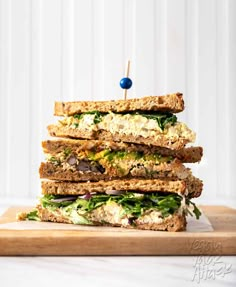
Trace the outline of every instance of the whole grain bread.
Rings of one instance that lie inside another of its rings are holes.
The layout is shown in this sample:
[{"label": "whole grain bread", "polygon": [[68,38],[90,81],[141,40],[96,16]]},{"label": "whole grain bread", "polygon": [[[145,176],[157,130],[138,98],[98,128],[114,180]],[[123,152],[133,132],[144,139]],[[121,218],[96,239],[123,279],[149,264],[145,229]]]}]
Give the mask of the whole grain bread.
[{"label": "whole grain bread", "polygon": [[124,112],[140,110],[141,111],[152,111],[169,112],[176,113],[180,112],[184,110],[184,103],[183,98],[181,93],[175,93],[162,96],[149,96],[141,98],[122,100],[96,101],[88,101],[66,102],[55,102],[54,111],[54,115],[59,116],[71,115],[83,113],[96,110],[103,113],[106,113],[110,111],[115,112]]},{"label": "whole grain bread", "polygon": [[118,179],[114,180],[106,181],[101,180],[97,182],[74,182],[52,181],[42,181],[41,184],[42,190],[42,194],[76,195],[80,195],[93,192],[102,193],[108,192],[113,190],[124,191],[133,191],[146,193],[147,192],[151,192],[176,193],[180,194],[187,195],[192,198],[200,195],[202,191],[202,185],[200,180],[192,176],[189,180],[171,180],[167,178],[161,179]]},{"label": "whole grain bread", "polygon": [[[145,222],[138,220],[140,219],[135,220],[135,224],[131,224],[131,223],[123,226],[120,224],[121,225],[116,224],[115,227],[119,227],[119,226],[127,228],[147,230],[164,231],[169,231],[173,232],[182,231],[186,230],[186,219],[185,215],[176,213],[171,216],[164,219],[162,223],[158,223],[150,219],[145,221]],[[38,215],[41,221],[49,222],[64,223],[72,223],[68,218],[62,215],[59,209],[54,211],[53,212],[45,208],[44,208],[40,205],[37,206]],[[104,222],[100,222],[96,221],[97,222],[93,222],[93,225],[103,225],[104,227]],[[106,222],[106,226],[114,226],[114,224],[109,224],[109,222]],[[118,214],[114,214],[114,217],[120,215]]]},{"label": "whole grain bread", "polygon": [[71,153],[75,154],[81,151],[94,151],[99,152],[103,150],[108,149],[112,151],[140,152],[142,152],[146,155],[157,153],[163,156],[171,156],[178,159],[184,163],[193,163],[198,162],[201,160],[203,153],[202,147],[189,147],[183,148],[179,150],[173,150],[166,148],[150,145],[149,146],[145,145],[128,143],[120,142],[109,141],[97,140],[85,140],[65,139],[61,138],[56,140],[47,140],[42,142],[42,145],[44,153],[50,153],[51,155],[55,155],[69,149]]},{"label": "whole grain bread", "polygon": [[70,128],[72,127],[53,125],[49,125],[48,130],[49,134],[54,137],[74,138],[81,139],[95,139],[100,140],[120,142],[131,143],[141,144],[151,146],[157,146],[166,148],[174,150],[179,150],[185,147],[185,145],[190,142],[185,138],[180,137],[176,140],[171,140],[168,136],[164,134],[160,134],[159,136],[154,136],[150,135],[147,139],[142,136],[127,135],[118,133],[112,133],[108,131],[103,130],[95,131],[82,131],[78,129]]}]

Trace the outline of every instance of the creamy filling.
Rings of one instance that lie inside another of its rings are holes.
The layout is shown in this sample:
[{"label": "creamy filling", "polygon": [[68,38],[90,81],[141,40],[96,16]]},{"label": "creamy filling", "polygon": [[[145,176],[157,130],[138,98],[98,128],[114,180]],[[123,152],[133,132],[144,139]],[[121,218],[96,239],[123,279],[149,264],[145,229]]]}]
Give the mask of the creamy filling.
[{"label": "creamy filling", "polygon": [[181,212],[178,210],[180,206],[181,196],[174,194],[167,194],[163,195],[155,193],[148,194],[130,193],[116,191],[116,195],[101,194],[87,195],[72,199],[69,197],[65,197],[65,200],[56,198],[53,196],[46,196],[41,201],[42,206],[47,209],[57,217],[61,216],[75,224],[92,224],[96,223],[103,224],[110,224],[124,227],[129,225],[152,223],[162,223],[165,219],[170,217],[175,213]]},{"label": "creamy filling", "polygon": [[[95,225],[100,224],[105,225],[110,224],[120,226],[125,226],[138,224],[157,223],[161,223],[166,219],[177,213],[181,215],[188,214],[193,215],[193,212],[198,220],[201,214],[201,213],[194,203],[187,197],[173,193],[135,193],[123,191],[111,191],[106,194],[92,194],[88,193],[82,196],[70,196],[48,195],[43,196],[40,201],[41,206],[38,210],[36,209],[20,218],[21,220],[25,219],[32,220],[38,220],[42,219],[40,213],[42,209],[46,209],[57,218],[64,218],[64,221],[76,224],[80,224]],[[190,205],[194,206],[193,211],[189,209]]]},{"label": "creamy filling", "polygon": [[148,118],[140,114],[118,114],[110,112],[110,113],[104,115],[96,121],[96,114],[85,114],[81,117],[74,117],[72,116],[66,117],[62,120],[59,121],[59,125],[65,126],[76,129],[77,128],[85,132],[95,132],[99,130],[102,130],[110,132],[113,134],[118,133],[122,135],[131,136],[141,136],[145,138],[151,137],[158,138],[163,135],[172,140],[176,140],[179,138],[187,139],[190,143],[195,141],[195,134],[192,130],[188,128],[186,124],[180,122],[170,123],[166,123],[163,130],[156,119]]},{"label": "creamy filling", "polygon": [[163,217],[162,213],[159,211],[155,211],[153,210],[147,211],[142,215],[135,219],[131,215],[127,214],[125,214],[124,209],[122,206],[114,202],[110,202],[94,210],[90,213],[89,213],[87,217],[90,221],[95,222],[99,222],[99,223],[116,225],[124,227],[134,224],[134,226],[137,221],[140,223],[146,224],[151,223],[161,223],[166,219],[171,217],[172,215],[166,216],[168,217]]},{"label": "creamy filling", "polygon": [[[143,176],[147,175],[151,176],[153,173],[157,173],[163,171],[163,170],[169,173],[172,171],[168,165],[174,159],[170,156],[162,156],[158,154],[145,154],[141,152],[133,152],[119,151],[103,150],[99,152],[85,151],[81,151],[76,153],[72,152],[67,149],[55,155],[47,154],[47,162],[50,162],[57,166],[59,166],[65,171],[69,170],[74,171],[102,173],[113,175],[124,176],[129,174],[133,176]],[[183,178],[187,177],[189,173],[187,171],[181,164],[180,167],[176,168],[176,172],[179,176]]]}]

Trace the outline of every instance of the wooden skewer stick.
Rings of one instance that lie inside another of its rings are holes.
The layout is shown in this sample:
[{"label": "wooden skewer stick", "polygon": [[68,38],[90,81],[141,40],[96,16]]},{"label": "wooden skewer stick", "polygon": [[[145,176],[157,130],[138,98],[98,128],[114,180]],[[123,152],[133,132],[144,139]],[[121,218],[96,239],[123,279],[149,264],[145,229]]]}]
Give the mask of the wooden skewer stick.
[{"label": "wooden skewer stick", "polygon": [[[126,70],[126,78],[129,78],[130,66],[130,60],[128,60]],[[124,95],[123,93],[124,99],[125,100],[127,100],[127,89],[124,89]]]}]

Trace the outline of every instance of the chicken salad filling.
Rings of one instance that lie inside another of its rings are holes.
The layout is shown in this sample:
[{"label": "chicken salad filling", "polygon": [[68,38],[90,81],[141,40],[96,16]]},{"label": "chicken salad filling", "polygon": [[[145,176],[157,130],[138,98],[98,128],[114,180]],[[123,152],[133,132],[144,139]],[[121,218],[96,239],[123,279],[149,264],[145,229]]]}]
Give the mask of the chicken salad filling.
[{"label": "chicken salad filling", "polygon": [[188,128],[186,124],[177,121],[177,117],[171,113],[142,112],[126,113],[115,113],[111,112],[107,113],[101,113],[97,111],[92,111],[86,113],[80,114],[76,114],[73,116],[68,116],[58,122],[58,126],[64,126],[69,127],[75,129],[79,129],[86,132],[95,132],[102,130],[110,132],[114,134],[117,133],[125,135],[136,136],[140,136],[147,138],[151,136],[156,137],[162,135],[166,136],[172,140],[175,140],[179,138],[183,138],[191,142],[195,142],[195,134],[192,130]]},{"label": "chicken salad filling", "polygon": [[[70,223],[92,225],[95,223],[99,223],[103,225],[110,224],[126,226],[138,224],[138,222],[147,222],[150,220],[153,222],[160,223],[169,217],[176,213],[195,215],[196,218],[199,219],[201,212],[193,202],[189,198],[173,193],[161,193],[157,192],[147,193],[141,193],[121,191],[110,191],[105,194],[90,193],[80,196],[44,195],[40,200],[41,207],[48,210],[58,216],[59,214],[68,220]],[[24,215],[26,220],[36,220],[40,221],[39,209],[36,209]]]}]

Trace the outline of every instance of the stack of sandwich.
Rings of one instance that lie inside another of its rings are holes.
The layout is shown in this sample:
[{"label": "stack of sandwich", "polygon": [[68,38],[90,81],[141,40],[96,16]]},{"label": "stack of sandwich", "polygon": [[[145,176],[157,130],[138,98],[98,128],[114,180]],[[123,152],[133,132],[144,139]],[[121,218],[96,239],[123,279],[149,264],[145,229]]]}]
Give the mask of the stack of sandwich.
[{"label": "stack of sandwich", "polygon": [[55,102],[54,115],[63,117],[57,123],[48,127],[49,134],[58,139],[43,141],[42,146],[47,160],[41,163],[40,170],[40,176],[42,180],[42,196],[39,203],[34,210],[28,213],[22,213],[17,216],[21,220],[32,220],[91,225],[100,225],[153,230],[180,231],[186,229],[186,218],[187,214],[194,215],[198,219],[201,213],[191,199],[200,196],[202,189],[202,181],[192,175],[191,170],[182,164],[200,162],[202,155],[202,147],[184,147],[189,143],[194,142],[195,134],[184,123],[178,122],[175,114],[184,110],[184,102],[181,93],[162,96],[153,96],[135,99],[113,101],[73,102]]}]

